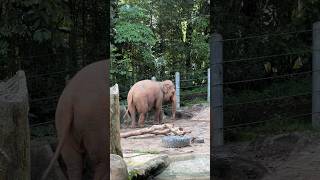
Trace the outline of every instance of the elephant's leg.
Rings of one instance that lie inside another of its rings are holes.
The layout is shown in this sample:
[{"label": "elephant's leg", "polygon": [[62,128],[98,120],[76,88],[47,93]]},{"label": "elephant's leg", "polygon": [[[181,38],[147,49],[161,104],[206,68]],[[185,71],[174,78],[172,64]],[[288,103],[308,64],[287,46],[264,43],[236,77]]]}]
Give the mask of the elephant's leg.
[{"label": "elephant's leg", "polygon": [[158,98],[155,103],[155,123],[160,124],[162,121],[161,111],[162,107],[162,99],[160,98]]},{"label": "elephant's leg", "polygon": [[67,173],[69,178],[67,179],[72,180],[82,180],[83,166],[83,153],[80,149],[80,145],[77,143],[75,141],[72,137],[73,136],[68,136],[61,151],[62,156],[65,163],[67,167]]},{"label": "elephant's leg", "polygon": [[156,108],[155,111],[155,122],[156,124],[160,124],[162,120],[161,117],[161,109],[160,108]]},{"label": "elephant's leg", "polygon": [[145,115],[147,114],[143,112],[141,114],[140,112],[139,123],[139,127],[144,127]]},{"label": "elephant's leg", "polygon": [[136,112],[134,111],[130,111],[131,121],[132,119],[131,128],[135,128],[136,126]]},{"label": "elephant's leg", "polygon": [[105,128],[97,127],[96,130],[93,129],[86,131],[84,139],[84,144],[86,149],[89,156],[89,158],[92,163],[93,168],[94,172],[94,180],[107,180],[107,169],[107,155],[108,157],[106,146],[107,148],[107,138],[105,133],[108,132]]}]

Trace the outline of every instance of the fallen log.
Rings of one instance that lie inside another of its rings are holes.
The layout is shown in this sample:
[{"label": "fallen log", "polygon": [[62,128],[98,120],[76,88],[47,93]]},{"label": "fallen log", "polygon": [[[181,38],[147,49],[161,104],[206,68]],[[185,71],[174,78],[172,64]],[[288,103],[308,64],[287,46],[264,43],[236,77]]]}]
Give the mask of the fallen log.
[{"label": "fallen log", "polygon": [[183,130],[183,128],[179,127],[174,127],[174,125],[172,124],[164,124],[160,125],[154,125],[150,127],[131,131],[122,133],[120,135],[121,138],[126,138],[128,137],[141,135],[146,134],[164,135],[168,135],[168,134],[172,133],[176,135],[183,135],[189,133],[191,133],[191,130]]}]

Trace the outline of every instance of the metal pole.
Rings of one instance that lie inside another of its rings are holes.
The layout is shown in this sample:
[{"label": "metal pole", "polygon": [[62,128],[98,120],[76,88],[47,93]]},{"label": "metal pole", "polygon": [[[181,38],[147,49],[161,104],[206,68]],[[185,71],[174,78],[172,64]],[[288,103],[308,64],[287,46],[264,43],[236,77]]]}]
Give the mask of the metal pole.
[{"label": "metal pole", "polygon": [[313,24],[313,43],[312,47],[313,51],[312,62],[312,72],[313,70],[312,77],[312,125],[315,128],[320,128],[320,22],[317,22]]},{"label": "metal pole", "polygon": [[207,77],[208,75],[207,83],[208,81],[207,88],[208,86],[207,91],[207,100],[209,104],[210,102],[210,68],[208,68]]},{"label": "metal pole", "polygon": [[176,88],[176,105],[177,109],[180,108],[180,74],[181,73],[177,72],[175,74],[175,80],[176,86],[175,84]]},{"label": "metal pole", "polygon": [[210,56],[212,76],[211,77],[211,84],[212,96],[210,97],[210,101],[212,105],[212,112],[210,116],[211,122],[210,127],[211,125],[211,130],[213,131],[212,138],[212,142],[211,142],[213,146],[219,146],[224,144],[223,121],[223,84],[222,86],[223,80],[223,63],[222,65],[223,57],[223,46],[222,37],[219,33],[215,33],[211,35],[210,48]]}]

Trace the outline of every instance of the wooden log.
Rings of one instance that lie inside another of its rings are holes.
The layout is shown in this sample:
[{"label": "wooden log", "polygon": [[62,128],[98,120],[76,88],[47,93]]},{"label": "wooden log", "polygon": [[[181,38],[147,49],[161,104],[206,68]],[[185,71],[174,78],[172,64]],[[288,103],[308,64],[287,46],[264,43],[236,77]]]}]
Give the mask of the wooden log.
[{"label": "wooden log", "polygon": [[110,154],[116,154],[122,157],[123,157],[121,145],[120,140],[120,110],[119,95],[119,91],[118,86],[117,84],[110,88]]},{"label": "wooden log", "polygon": [[29,105],[28,104],[28,93],[25,74],[23,71],[18,71],[15,76],[5,82],[0,82],[0,151],[0,179],[30,180],[30,134],[28,118]]},{"label": "wooden log", "polygon": [[174,125],[172,124],[164,124],[160,125],[154,125],[150,127],[140,129],[127,132],[121,133],[120,136],[122,138],[126,138],[128,137],[141,135],[146,134],[166,135],[167,135],[170,133],[172,133],[176,135],[183,135],[189,133],[191,133],[191,130],[184,130],[183,128],[179,127],[174,127]]},{"label": "wooden log", "polygon": [[140,135],[147,134],[153,132],[157,130],[162,130],[168,128],[168,124],[165,124],[161,125],[154,125],[150,127],[140,129],[127,132],[119,134],[121,138],[125,138],[127,137]]}]

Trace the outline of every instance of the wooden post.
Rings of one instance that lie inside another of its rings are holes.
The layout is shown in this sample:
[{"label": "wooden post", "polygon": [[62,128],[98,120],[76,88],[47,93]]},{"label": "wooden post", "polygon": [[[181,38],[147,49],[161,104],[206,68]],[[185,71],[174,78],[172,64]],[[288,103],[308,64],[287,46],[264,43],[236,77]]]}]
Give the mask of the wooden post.
[{"label": "wooden post", "polygon": [[110,88],[110,154],[116,154],[122,157],[123,157],[120,140],[120,112],[119,95],[119,91],[118,84],[115,84],[114,86]]},{"label": "wooden post", "polygon": [[175,79],[176,93],[176,108],[179,109],[180,107],[180,74],[181,73],[177,72],[175,74]]},{"label": "wooden post", "polygon": [[212,136],[212,145],[215,146],[219,146],[224,144],[223,123],[223,68],[223,48],[222,37],[220,34],[214,33],[211,38],[210,46],[210,56],[212,75],[211,84],[212,88],[210,89],[214,92],[212,92],[211,100],[210,100],[212,104],[212,113],[210,118],[211,120],[211,129],[213,133]]},{"label": "wooden post", "polygon": [[313,24],[313,45],[312,50],[313,48],[312,65],[312,72],[313,70],[312,77],[312,124],[314,128],[320,128],[320,21]]},{"label": "wooden post", "polygon": [[207,82],[208,82],[207,85],[207,102],[210,103],[210,68],[208,68],[207,77],[208,75]]},{"label": "wooden post", "polygon": [[29,105],[28,104],[28,93],[25,74],[23,71],[18,71],[14,77],[5,82],[0,82],[0,127],[1,125],[0,134],[0,179],[30,180],[30,134],[28,118]]}]

